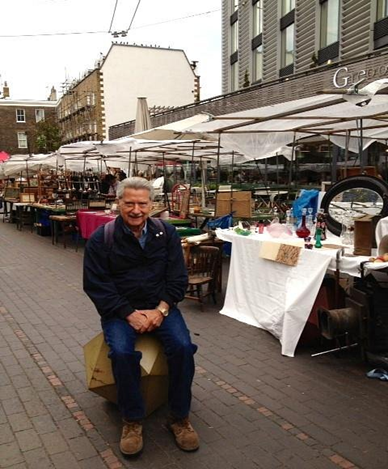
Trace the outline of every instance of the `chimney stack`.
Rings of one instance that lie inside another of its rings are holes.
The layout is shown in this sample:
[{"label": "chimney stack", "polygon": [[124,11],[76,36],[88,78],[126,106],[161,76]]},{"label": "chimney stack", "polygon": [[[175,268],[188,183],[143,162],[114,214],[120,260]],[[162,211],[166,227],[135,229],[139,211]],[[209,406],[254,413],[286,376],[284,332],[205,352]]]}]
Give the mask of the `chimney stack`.
[{"label": "chimney stack", "polygon": [[54,86],[53,85],[51,89],[50,96],[48,98],[49,101],[57,101],[57,92]]},{"label": "chimney stack", "polygon": [[8,98],[10,97],[9,88],[6,81],[4,82],[3,91],[3,98]]}]

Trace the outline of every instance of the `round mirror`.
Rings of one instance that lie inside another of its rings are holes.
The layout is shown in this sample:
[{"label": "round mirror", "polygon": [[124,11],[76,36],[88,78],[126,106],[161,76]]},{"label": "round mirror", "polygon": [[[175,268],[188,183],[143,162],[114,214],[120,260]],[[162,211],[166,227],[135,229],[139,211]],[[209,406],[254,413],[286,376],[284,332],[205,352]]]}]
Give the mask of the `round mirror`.
[{"label": "round mirror", "polygon": [[345,217],[347,220],[361,217],[367,215],[385,217],[388,213],[388,186],[383,180],[370,176],[353,176],[340,181],[330,188],[326,193],[322,201],[321,206],[327,214],[327,228],[334,234],[339,236],[341,232],[342,224]]}]

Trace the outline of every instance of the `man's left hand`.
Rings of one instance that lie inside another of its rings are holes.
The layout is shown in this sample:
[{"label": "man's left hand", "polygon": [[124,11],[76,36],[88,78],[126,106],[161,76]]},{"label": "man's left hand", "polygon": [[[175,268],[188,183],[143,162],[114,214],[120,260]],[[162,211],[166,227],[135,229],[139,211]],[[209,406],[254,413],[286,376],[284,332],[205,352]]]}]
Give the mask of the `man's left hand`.
[{"label": "man's left hand", "polygon": [[160,326],[164,318],[160,311],[157,309],[153,309],[151,310],[137,310],[142,314],[144,314],[147,318],[149,322],[149,325],[147,329],[147,333],[152,331]]}]

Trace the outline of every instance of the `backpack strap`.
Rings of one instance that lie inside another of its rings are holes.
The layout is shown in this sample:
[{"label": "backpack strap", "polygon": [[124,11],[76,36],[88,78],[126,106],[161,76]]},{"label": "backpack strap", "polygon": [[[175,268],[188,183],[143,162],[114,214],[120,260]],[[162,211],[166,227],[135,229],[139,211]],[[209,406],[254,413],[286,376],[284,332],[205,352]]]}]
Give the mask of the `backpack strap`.
[{"label": "backpack strap", "polygon": [[115,221],[117,220],[112,220],[110,221],[104,225],[104,244],[108,246],[109,249],[112,248],[113,244],[114,231],[115,225]]},{"label": "backpack strap", "polygon": [[159,229],[162,231],[164,236],[166,236],[166,230],[165,226],[162,221],[158,218],[151,217],[150,219],[153,221],[158,228]]},{"label": "backpack strap", "polygon": [[[110,249],[112,248],[113,244],[114,237],[115,221],[117,220],[112,220],[110,221],[104,225],[104,244]],[[164,236],[166,236],[166,230],[165,226],[161,220],[160,219],[151,217],[150,219],[154,222],[157,227],[162,231]]]}]

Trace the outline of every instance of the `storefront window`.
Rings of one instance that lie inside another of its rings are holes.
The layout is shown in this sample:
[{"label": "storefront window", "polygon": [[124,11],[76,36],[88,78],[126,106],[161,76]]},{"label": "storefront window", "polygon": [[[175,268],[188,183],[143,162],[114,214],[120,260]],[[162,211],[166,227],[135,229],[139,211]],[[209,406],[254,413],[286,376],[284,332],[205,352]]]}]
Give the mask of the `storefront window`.
[{"label": "storefront window", "polygon": [[284,16],[295,8],[295,0],[282,0],[282,16]]},{"label": "storefront window", "polygon": [[235,63],[231,65],[231,91],[237,91],[238,89],[238,62],[235,62]]},{"label": "storefront window", "polygon": [[378,21],[388,16],[388,1],[386,0],[377,0],[377,21]]},{"label": "storefront window", "polygon": [[321,49],[326,47],[333,43],[338,42],[339,38],[339,29],[340,7],[340,0],[327,0],[321,4],[321,23],[320,46]]},{"label": "storefront window", "polygon": [[282,32],[282,68],[286,67],[294,62],[294,45],[295,41],[294,32],[294,24],[292,24],[286,28]]},{"label": "storefront window", "polygon": [[262,33],[263,21],[263,15],[262,0],[258,0],[253,6],[253,37],[255,37],[261,34]]},{"label": "storefront window", "polygon": [[253,52],[253,82],[258,81],[262,79],[263,75],[263,46],[261,45],[254,49]]},{"label": "storefront window", "polygon": [[238,20],[231,25],[231,54],[235,53],[238,49]]}]

